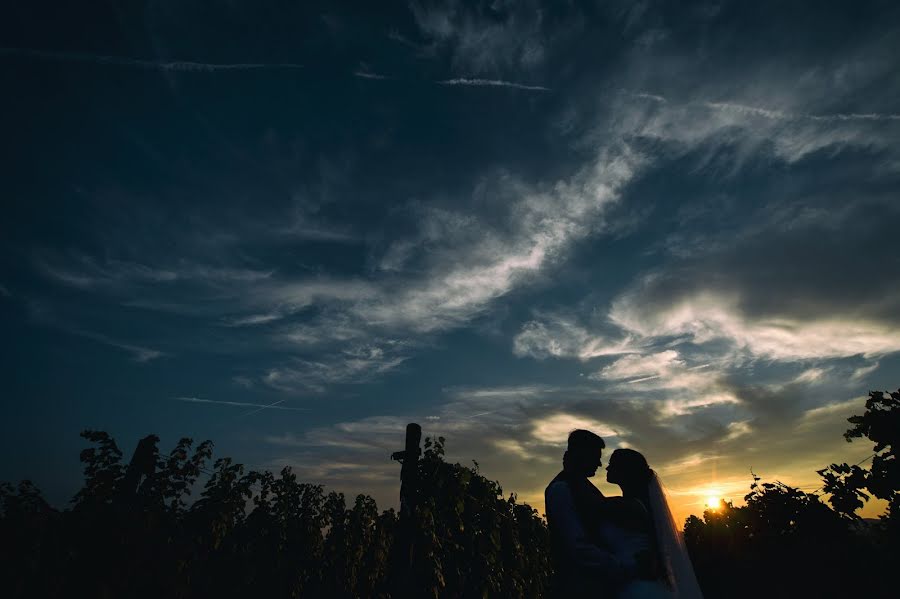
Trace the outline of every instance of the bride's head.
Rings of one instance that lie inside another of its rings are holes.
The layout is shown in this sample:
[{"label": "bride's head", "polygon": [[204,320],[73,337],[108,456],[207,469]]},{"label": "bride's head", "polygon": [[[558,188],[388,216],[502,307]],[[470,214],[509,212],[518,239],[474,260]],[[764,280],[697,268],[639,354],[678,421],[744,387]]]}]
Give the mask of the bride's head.
[{"label": "bride's head", "polygon": [[607,468],[607,481],[613,484],[631,486],[642,486],[648,484],[653,474],[646,459],[640,452],[627,448],[615,449],[610,458]]}]

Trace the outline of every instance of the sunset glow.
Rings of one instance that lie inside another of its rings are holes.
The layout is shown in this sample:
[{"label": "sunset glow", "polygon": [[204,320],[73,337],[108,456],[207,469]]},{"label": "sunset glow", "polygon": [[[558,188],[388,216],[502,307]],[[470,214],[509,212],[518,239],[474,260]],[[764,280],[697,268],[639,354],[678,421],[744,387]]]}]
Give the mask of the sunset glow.
[{"label": "sunset glow", "polygon": [[900,1],[654,0],[152,1],[56,2],[10,1],[0,11],[0,110],[4,151],[0,196],[0,527],[0,570],[13,596],[298,597],[456,597],[753,599],[896,596],[898,587],[900,366]]},{"label": "sunset glow", "polygon": [[[420,423],[424,437],[444,436],[447,460],[479,464],[480,472],[543,511],[543,490],[562,468],[567,434],[584,427],[604,437],[603,465],[591,480],[608,497],[622,494],[604,471],[615,448],[640,450],[666,487],[675,519],[743,503],[754,476],[814,490],[822,485],[816,469],[866,459],[872,447],[841,437],[872,389],[895,389],[900,379],[900,264],[891,246],[899,221],[900,125],[896,99],[897,36],[880,30],[882,19],[856,22],[835,46],[822,42],[845,18],[815,5],[816,35],[794,35],[811,21],[743,2],[710,2],[705,8],[660,10],[655,2],[435,2],[368,3],[364,12],[296,3],[277,17],[250,1],[218,3],[212,21],[193,8],[105,15],[104,3],[67,3],[91,14],[63,33],[47,27],[39,10],[30,25],[7,25],[19,40],[0,49],[8,146],[0,237],[0,324],[7,350],[1,367],[6,411],[0,435],[6,459],[0,480],[34,479],[54,504],[66,505],[81,479],[70,459],[83,449],[79,431],[103,427],[127,449],[144,435],[214,441],[216,455],[277,472],[289,465],[299,479],[348,495],[371,494],[382,509],[399,506],[399,465],[388,457],[402,447],[407,423]],[[858,513],[871,518],[884,507],[873,499]]]}]

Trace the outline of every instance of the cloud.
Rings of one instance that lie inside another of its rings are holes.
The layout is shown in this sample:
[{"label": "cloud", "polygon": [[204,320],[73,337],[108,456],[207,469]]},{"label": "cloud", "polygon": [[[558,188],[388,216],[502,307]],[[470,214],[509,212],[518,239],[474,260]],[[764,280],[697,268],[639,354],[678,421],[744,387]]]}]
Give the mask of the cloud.
[{"label": "cloud", "polygon": [[388,340],[367,342],[348,347],[338,352],[321,354],[312,359],[294,358],[281,365],[268,370],[261,380],[270,387],[284,391],[304,390],[318,392],[324,391],[328,385],[366,382],[377,376],[396,369],[402,365],[409,357],[403,353],[407,348],[405,344]]},{"label": "cloud", "polygon": [[527,356],[538,359],[551,358],[576,358],[583,361],[598,357],[632,352],[637,350],[631,337],[621,337],[616,341],[591,332],[571,319],[561,315],[545,315],[539,319],[526,322],[513,340],[513,353],[519,357]]},{"label": "cloud", "polygon": [[[174,400],[184,402],[223,405],[237,407],[250,407],[259,410],[269,409],[291,411],[307,411],[307,408],[285,406],[279,405],[285,400],[280,400],[271,404],[261,404],[246,402],[226,401],[205,399],[196,397],[188,397],[175,397]],[[254,411],[246,413],[249,415],[256,412]]]},{"label": "cloud", "polygon": [[378,80],[386,80],[390,77],[367,71],[362,70],[358,70],[353,72],[354,76],[365,79]]},{"label": "cloud", "polygon": [[170,353],[124,341],[114,337],[78,326],[74,325],[66,315],[58,313],[59,309],[54,309],[51,303],[37,299],[28,302],[27,307],[29,317],[34,323],[55,328],[69,334],[84,338],[128,352],[134,361],[141,364],[150,362],[159,358],[172,355]]},{"label": "cloud", "polygon": [[[488,194],[505,217],[495,221],[470,214],[465,204],[451,209],[429,205],[416,212],[417,232],[388,245],[384,256],[395,255],[399,246],[412,258],[394,261],[389,275],[336,278],[316,277],[267,270],[178,262],[156,266],[106,258],[102,261],[84,256],[38,260],[47,275],[66,284],[124,297],[129,305],[209,317],[232,327],[266,326],[276,343],[293,345],[296,350],[320,345],[318,357],[298,357],[267,369],[261,379],[279,389],[323,389],[327,383],[366,380],[371,374],[392,371],[409,356],[395,351],[399,342],[409,349],[428,341],[422,337],[466,325],[489,309],[494,301],[541,275],[548,267],[564,259],[571,246],[600,227],[607,207],[614,203],[639,168],[643,159],[626,145],[616,144],[599,151],[594,161],[551,183],[528,183],[503,171],[488,174],[473,188],[470,203],[478,203]],[[381,347],[384,357],[351,355],[361,346]],[[177,283],[191,286],[190,301],[184,300],[185,288],[167,288]],[[391,347],[382,347],[382,339],[393,340]],[[132,299],[139,289],[140,300]]]},{"label": "cloud", "polygon": [[750,434],[753,432],[752,426],[749,421],[734,421],[727,424],[728,434],[724,437],[723,441],[728,442]]},{"label": "cloud", "polygon": [[666,419],[695,413],[699,410],[730,404],[738,404],[739,400],[722,381],[723,373],[707,364],[689,366],[677,351],[671,349],[653,353],[628,355],[614,361],[589,377],[596,381],[614,381],[614,388],[643,397],[648,409],[657,413],[659,418]]},{"label": "cloud", "polygon": [[494,447],[498,450],[512,455],[519,460],[528,461],[537,461],[545,463],[554,463],[553,459],[547,456],[535,453],[529,448],[529,444],[513,439],[498,439],[493,442]]},{"label": "cloud", "polygon": [[776,120],[805,120],[825,122],[858,121],[895,121],[900,120],[900,114],[860,113],[844,113],[817,115],[809,114],[797,114],[726,102],[705,102],[706,106],[715,110],[735,112],[744,115],[756,116]]},{"label": "cloud", "polygon": [[552,91],[551,89],[543,86],[531,85],[524,84],[508,81],[492,79],[470,78],[456,78],[452,79],[437,81],[438,85],[453,86],[504,87],[532,91]]},{"label": "cloud", "polygon": [[641,337],[681,337],[698,344],[722,340],[728,341],[735,349],[746,351],[753,357],[784,361],[849,357],[854,355],[877,356],[900,351],[900,328],[892,324],[842,315],[805,317],[801,314],[787,314],[759,317],[745,314],[735,297],[713,291],[686,292],[677,297],[670,297],[666,305],[658,305],[648,297],[652,294],[653,279],[647,279],[638,289],[623,295],[613,302],[609,318],[624,330]]},{"label": "cloud", "polygon": [[[397,369],[417,347],[428,346],[428,336],[465,326],[489,311],[499,299],[545,275],[565,260],[574,244],[608,229],[607,214],[643,173],[693,152],[735,143],[746,153],[764,153],[772,142],[776,156],[790,164],[820,149],[845,146],[886,147],[884,132],[869,136],[872,118],[838,118],[856,113],[768,112],[743,101],[739,88],[727,102],[703,99],[708,90],[698,89],[697,98],[681,101],[676,95],[641,92],[618,94],[595,119],[584,164],[547,181],[491,169],[452,207],[429,202],[415,213],[417,231],[390,241],[382,253],[371,249],[378,273],[320,276],[262,270],[247,261],[248,268],[177,263],[153,265],[90,260],[67,269],[56,264],[46,269],[51,277],[85,289],[137,286],[159,288],[168,284],[187,283],[201,287],[190,303],[171,299],[173,293],[143,294],[140,305],[198,311],[234,328],[264,326],[274,344],[296,354],[262,371],[258,378],[279,389],[323,389],[332,382],[360,381]],[[840,317],[833,321],[793,319],[792,314],[756,315],[746,309],[750,293],[741,284],[690,288],[703,273],[699,267],[673,297],[682,297],[683,314],[656,305],[664,299],[622,294],[610,312],[610,322],[586,324],[578,318],[539,314],[522,326],[512,343],[515,356],[591,359],[648,351],[665,337],[677,337],[698,344],[724,339],[755,357],[771,359],[842,356],[864,344],[874,356],[896,347],[888,338],[896,331],[875,318],[863,321]],[[524,60],[522,37],[500,35],[511,58],[488,58],[469,52],[468,41],[487,31],[506,34],[524,23],[535,24],[536,40],[544,39],[539,20],[505,7],[497,20],[477,10],[441,6],[412,9],[422,33],[449,51],[458,62],[481,65],[468,73],[540,64]],[[318,227],[315,208],[303,205],[288,228],[304,239],[361,239],[338,227]],[[501,79],[475,77],[444,80],[447,85],[508,85],[540,91],[548,89]],[[379,347],[382,339],[402,341],[405,351],[386,350],[380,357],[353,355],[359,346]],[[367,69],[358,69],[358,76],[375,75]],[[713,303],[719,311],[700,314]],[[669,380],[690,380],[686,372]],[[484,214],[472,209],[489,205]],[[624,309],[623,298],[635,300]],[[302,353],[315,347],[318,355]],[[634,102],[634,96],[651,102]]]},{"label": "cloud", "polygon": [[596,376],[600,378],[617,379],[636,379],[629,382],[640,382],[653,378],[657,378],[674,370],[684,370],[684,362],[680,359],[677,351],[667,350],[654,354],[625,356],[604,367]]},{"label": "cloud", "polygon": [[[816,479],[813,471],[847,450],[839,429],[848,416],[863,405],[864,400],[837,401],[826,410],[812,411],[802,403],[788,404],[782,400],[798,395],[794,387],[768,389],[774,403],[791,407],[778,413],[778,427],[765,426],[756,413],[719,414],[716,418],[700,418],[687,428],[676,419],[648,409],[646,403],[601,387],[528,386],[452,388],[446,391],[446,403],[435,406],[412,407],[402,414],[369,416],[312,429],[304,433],[268,436],[266,441],[289,450],[296,450],[295,464],[326,469],[330,463],[370,464],[375,472],[390,474],[384,485],[369,486],[395,506],[397,470],[391,468],[386,456],[402,447],[406,423],[420,422],[424,436],[446,436],[448,459],[467,463],[476,458],[484,475],[502,481],[504,488],[542,508],[542,491],[560,467],[568,433],[577,427],[595,431],[607,440],[606,457],[617,447],[632,447],[644,453],[661,474],[675,497],[675,511],[680,518],[699,511],[697,505],[717,488],[726,497],[738,501],[749,490],[751,466],[768,477],[776,476],[790,484],[805,484]],[[336,488],[352,488],[356,469],[349,468],[345,471],[329,470],[329,483]],[[618,494],[621,490],[604,482],[601,474],[595,481],[605,493]],[[737,410],[762,408],[762,405],[748,402],[728,407]]]},{"label": "cloud", "polygon": [[502,402],[530,399],[544,395],[553,388],[543,385],[522,385],[520,386],[486,387],[457,387],[444,390],[449,396],[458,401],[468,401],[479,402],[478,405],[485,401],[490,402],[490,405],[495,406]]},{"label": "cloud", "polygon": [[605,438],[609,437],[620,436],[619,431],[607,424],[596,420],[577,415],[562,413],[548,415],[531,422],[532,429],[530,434],[537,440],[544,443],[563,447],[567,443],[568,434],[575,429],[587,429]]},{"label": "cloud", "polygon": [[235,283],[256,283],[272,277],[273,270],[261,270],[231,266],[220,266],[188,262],[180,260],[172,264],[160,265],[150,265],[131,261],[108,258],[101,260],[79,253],[68,255],[50,256],[39,252],[35,259],[38,268],[47,276],[61,283],[78,288],[102,288],[108,291],[117,292],[140,285],[174,284],[179,282],[198,283],[210,286]]},{"label": "cloud", "polygon": [[531,70],[543,65],[545,58],[547,35],[544,31],[543,17],[544,11],[532,2],[503,4],[493,3],[489,6],[451,3],[412,4],[411,9],[420,33],[437,49],[446,51],[457,68],[476,73],[498,72],[505,70]]},{"label": "cloud", "polygon": [[91,64],[129,67],[170,72],[214,72],[260,70],[291,70],[304,69],[303,65],[292,63],[213,63],[186,61],[167,61],[151,60],[77,52],[52,51],[23,48],[14,48],[6,47],[0,49],[0,55],[5,56],[54,61],[87,63]]},{"label": "cloud", "polygon": [[835,416],[843,416],[846,418],[850,416],[854,413],[861,413],[864,409],[866,397],[855,397],[847,400],[829,403],[806,410],[802,415],[800,421],[799,426],[807,428],[826,418],[832,418]]},{"label": "cloud", "polygon": [[120,341],[103,334],[76,328],[64,328],[67,332],[99,342],[103,344],[123,350],[131,354],[134,361],[140,363],[146,363],[171,354],[150,348],[136,345]]},{"label": "cloud", "polygon": [[884,118],[852,119],[848,118],[804,117],[734,104],[722,104],[703,101],[698,103],[660,103],[650,106],[634,106],[621,109],[623,120],[630,124],[631,134],[668,143],[673,151],[691,151],[700,147],[732,146],[737,148],[735,166],[739,167],[748,157],[771,152],[775,157],[788,163],[796,163],[819,151],[830,148],[852,147],[882,149],[889,148],[893,136],[882,128],[880,121],[894,122],[893,115],[880,115]]},{"label": "cloud", "polygon": [[829,371],[828,369],[820,368],[810,368],[805,370],[798,376],[794,380],[795,383],[807,383],[809,384],[819,382],[826,377]]},{"label": "cloud", "polygon": [[659,103],[668,103],[668,100],[664,97],[659,95],[646,92],[629,92],[625,91],[632,97],[644,99]]},{"label": "cloud", "polygon": [[856,380],[861,380],[865,377],[873,372],[879,368],[880,363],[876,361],[873,364],[855,369],[851,375],[851,379]]},{"label": "cloud", "polygon": [[250,326],[270,323],[279,320],[283,316],[276,312],[267,313],[253,314],[241,317],[236,317],[226,320],[225,324],[228,326]]},{"label": "cloud", "polygon": [[[508,176],[502,176],[481,187],[497,193],[496,200],[507,200],[504,212],[509,216],[502,228],[489,226],[483,222],[463,225],[465,217],[443,212],[425,212],[425,231],[438,227],[437,240],[429,243],[435,249],[423,265],[429,277],[412,281],[397,293],[385,294],[387,302],[361,302],[355,311],[367,321],[395,325],[405,323],[415,330],[422,332],[459,326],[477,315],[490,303],[564,257],[571,244],[589,235],[598,224],[608,206],[614,203],[641,165],[641,157],[626,146],[613,146],[600,152],[595,162],[581,169],[572,176],[550,185],[532,186]],[[447,220],[459,219],[460,224],[445,228]]]},{"label": "cloud", "polygon": [[[419,233],[396,242],[416,249],[414,262],[398,263],[390,276],[341,278],[293,276],[269,270],[181,263],[159,266],[78,256],[67,261],[40,259],[44,272],[61,283],[132,298],[139,288],[140,300],[126,299],[129,305],[207,316],[234,327],[273,326],[273,339],[300,347],[323,345],[320,355],[312,359],[303,356],[268,369],[261,379],[279,389],[323,389],[327,383],[366,380],[371,374],[392,371],[408,357],[406,353],[396,353],[397,342],[410,348],[421,343],[424,336],[466,325],[486,311],[494,301],[539,276],[547,267],[563,260],[572,244],[591,234],[601,224],[604,213],[640,168],[642,157],[625,145],[614,145],[600,151],[595,161],[552,183],[527,183],[502,171],[485,177],[473,191],[473,202],[480,201],[482,194],[491,194],[506,217],[495,222],[468,215],[464,206],[452,210],[428,207],[417,213]],[[383,356],[352,356],[362,346],[381,348]],[[175,283],[191,284],[190,302],[184,300],[184,289],[166,289]],[[384,347],[378,339],[394,340]]]},{"label": "cloud", "polygon": [[[667,343],[703,348],[714,358],[737,364],[749,359],[790,363],[811,360],[840,360],[859,355],[874,359],[900,350],[900,288],[894,275],[898,264],[886,255],[879,244],[866,241],[891,235],[887,224],[897,217],[897,210],[877,195],[849,201],[841,194],[832,192],[814,202],[805,197],[786,199],[758,210],[724,204],[703,208],[700,213],[711,214],[709,222],[682,224],[680,228],[695,227],[689,250],[666,255],[656,267],[639,275],[609,302],[604,325],[612,325],[621,337],[630,337],[634,346],[652,347]],[[714,232],[707,233],[703,225],[714,226]]]}]

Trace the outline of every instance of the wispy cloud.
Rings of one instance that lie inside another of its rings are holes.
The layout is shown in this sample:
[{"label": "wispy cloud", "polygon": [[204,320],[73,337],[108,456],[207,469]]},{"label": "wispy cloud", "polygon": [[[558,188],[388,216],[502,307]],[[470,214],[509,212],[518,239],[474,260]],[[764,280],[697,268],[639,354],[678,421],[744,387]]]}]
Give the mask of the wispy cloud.
[{"label": "wispy cloud", "polygon": [[725,404],[738,404],[737,397],[720,381],[722,374],[709,368],[709,364],[688,367],[686,360],[675,350],[668,349],[663,351],[628,355],[617,359],[589,377],[594,380],[613,383],[611,389],[618,389],[630,393],[640,393],[644,398],[653,401],[647,405],[664,419],[687,414]]},{"label": "wispy cloud", "polygon": [[704,105],[715,110],[731,111],[743,114],[778,120],[806,120],[828,122],[851,121],[900,121],[900,114],[886,113],[845,113],[823,114],[792,113],[741,104],[724,102],[705,102]]},{"label": "wispy cloud", "polygon": [[856,381],[861,380],[879,368],[880,363],[876,361],[873,364],[855,369],[851,375],[851,378]]},{"label": "wispy cloud", "polygon": [[631,334],[644,338],[685,337],[698,345],[721,339],[730,342],[734,348],[747,351],[754,357],[783,361],[840,358],[857,355],[878,356],[900,351],[900,328],[891,323],[837,313],[829,316],[778,314],[757,317],[745,314],[739,305],[738,298],[710,290],[689,291],[680,297],[670,297],[664,306],[648,300],[647,295],[654,284],[650,278],[641,286],[622,295],[614,301],[610,313],[610,319]]},{"label": "wispy cloud", "polygon": [[379,74],[367,71],[358,70],[353,73],[354,76],[365,79],[378,80],[386,80],[391,78],[384,75]]},{"label": "wispy cloud", "polygon": [[474,78],[456,78],[452,79],[442,80],[435,82],[440,85],[451,86],[470,86],[493,87],[503,87],[510,88],[533,91],[541,91],[543,92],[552,91],[550,88],[542,86],[525,84],[503,80]]},{"label": "wispy cloud", "polygon": [[74,328],[64,328],[67,332],[99,342],[125,351],[131,353],[134,360],[139,363],[146,363],[159,358],[170,354],[154,349],[123,342],[112,338],[106,335],[91,331]]},{"label": "wispy cloud", "polygon": [[664,97],[659,95],[646,92],[632,92],[624,91],[633,97],[649,100],[660,103],[666,103],[669,101]]},{"label": "wispy cloud", "polygon": [[324,350],[313,359],[293,358],[285,361],[280,365],[269,369],[262,377],[262,382],[275,389],[286,391],[306,390],[319,392],[325,390],[329,384],[350,384],[366,382],[377,376],[398,369],[408,358],[409,343],[392,339],[381,339],[368,337],[364,340],[353,343],[338,344],[343,348],[337,351]]},{"label": "wispy cloud", "polygon": [[574,357],[584,361],[603,356],[631,353],[638,350],[631,336],[622,336],[611,338],[589,330],[568,316],[547,314],[523,324],[521,331],[513,338],[513,353],[520,357],[530,356],[537,359]]},{"label": "wispy cloud", "polygon": [[276,408],[286,400],[278,400],[270,404],[262,405],[255,409],[245,413],[246,414],[242,414],[242,417],[246,417],[257,413],[263,410],[268,409]]},{"label": "wispy cloud", "polygon": [[188,61],[163,61],[77,52],[40,50],[27,48],[4,47],[0,49],[0,55],[54,61],[86,63],[100,65],[107,65],[173,72],[213,72],[230,71],[298,69],[304,68],[302,64],[290,63],[215,63]]},{"label": "wispy cloud", "polygon": [[564,447],[569,433],[576,429],[587,429],[605,438],[618,436],[622,433],[615,427],[592,418],[566,413],[554,413],[538,418],[531,422],[531,436],[543,443]]},{"label": "wispy cloud", "polygon": [[213,400],[194,397],[182,396],[173,398],[174,400],[184,402],[223,405],[238,407],[249,407],[258,409],[250,412],[244,415],[249,415],[261,410],[268,409],[292,411],[308,411],[308,408],[294,407],[280,405],[285,400],[280,400],[270,404],[261,405],[257,403]]},{"label": "wispy cloud", "polygon": [[495,3],[489,12],[474,4],[441,3],[411,4],[410,8],[421,35],[428,40],[431,51],[446,51],[457,68],[466,72],[485,73],[532,70],[542,65],[546,57],[545,12],[536,2],[516,2],[501,5]]},{"label": "wispy cloud", "polygon": [[271,312],[267,313],[263,313],[231,318],[224,321],[225,326],[237,327],[259,325],[270,323],[278,320],[282,318],[282,315],[276,312]]},{"label": "wispy cloud", "polygon": [[231,266],[221,266],[181,261],[163,266],[109,258],[101,260],[82,254],[49,257],[40,255],[35,258],[37,267],[47,276],[69,286],[81,288],[101,287],[111,290],[130,285],[162,285],[180,282],[191,282],[215,285],[234,283],[255,283],[271,278],[274,273],[272,270],[260,270]]},{"label": "wispy cloud", "polygon": [[[595,159],[559,180],[534,184],[505,172],[489,172],[472,191],[472,203],[489,188],[507,217],[500,226],[463,209],[424,208],[416,214],[417,226],[410,237],[399,238],[397,243],[410,245],[415,263],[385,277],[360,276],[339,278],[314,277],[254,268],[214,267],[176,262],[160,266],[86,257],[37,261],[47,275],[65,284],[123,297],[127,304],[204,317],[235,327],[266,325],[273,342],[298,353],[263,370],[256,378],[274,388],[286,390],[307,389],[321,390],[330,383],[359,382],[395,369],[410,356],[407,350],[428,344],[426,336],[469,324],[500,298],[564,259],[572,244],[594,232],[603,215],[642,166],[643,157],[622,143],[600,149]],[[188,297],[174,282],[190,283],[194,292]],[[301,353],[315,345],[316,356]],[[238,263],[259,264],[241,257]],[[585,350],[597,355],[601,348]]]},{"label": "wispy cloud", "polygon": [[[826,122],[859,121],[895,121],[900,120],[900,114],[894,113],[835,113],[817,114],[802,112],[793,112],[767,108],[734,102],[699,101],[701,102],[687,102],[684,106],[695,104],[717,111],[728,112],[745,116],[751,116],[774,120],[804,120]],[[649,100],[661,104],[669,104],[670,100],[664,96],[647,92],[622,90],[626,94],[631,97]]]}]

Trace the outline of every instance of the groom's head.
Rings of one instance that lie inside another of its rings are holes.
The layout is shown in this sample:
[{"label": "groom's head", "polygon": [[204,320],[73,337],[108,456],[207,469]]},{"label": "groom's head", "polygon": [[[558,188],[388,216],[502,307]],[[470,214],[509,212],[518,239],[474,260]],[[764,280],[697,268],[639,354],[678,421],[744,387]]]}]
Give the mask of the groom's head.
[{"label": "groom's head", "polygon": [[563,458],[564,468],[570,472],[588,477],[595,475],[597,470],[601,464],[602,449],[605,447],[605,443],[601,437],[587,430],[579,429],[571,432],[568,438],[568,446]]}]

